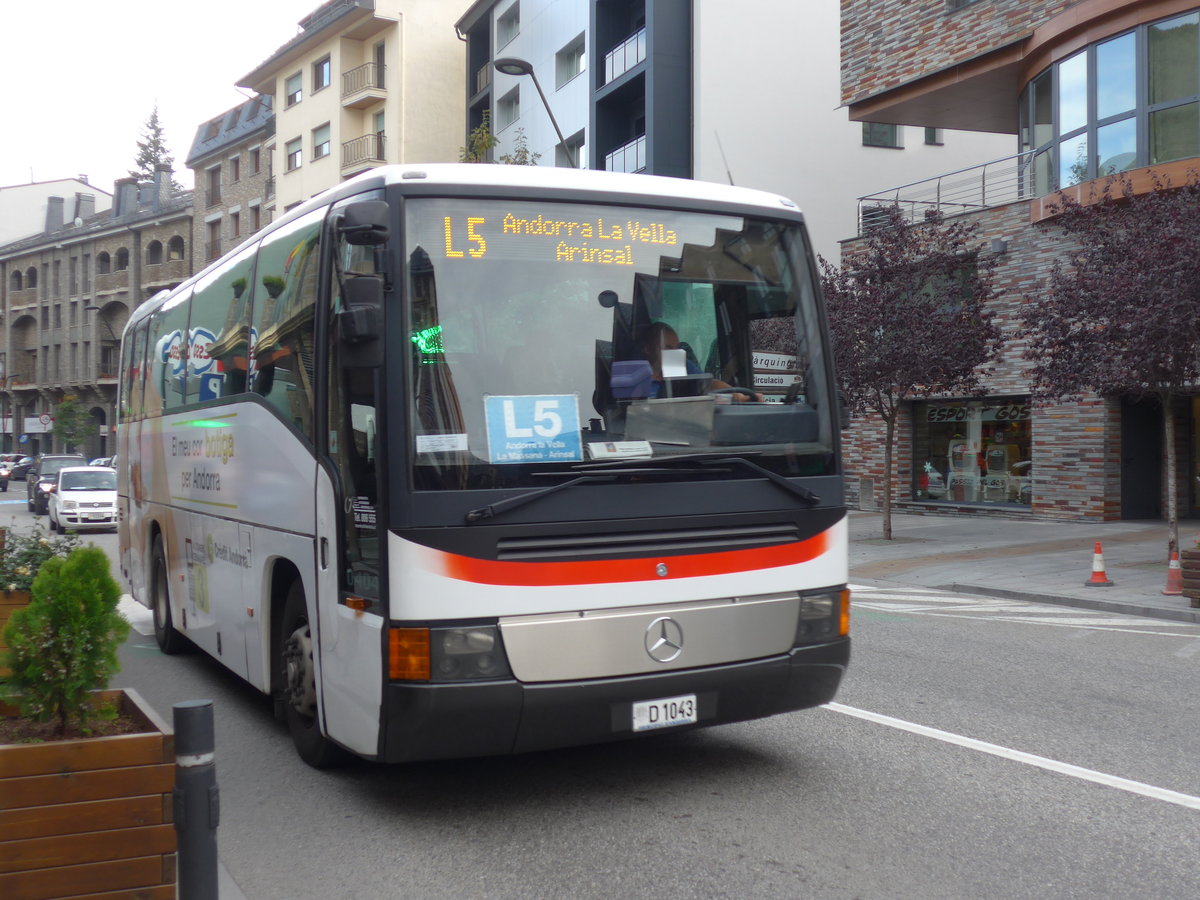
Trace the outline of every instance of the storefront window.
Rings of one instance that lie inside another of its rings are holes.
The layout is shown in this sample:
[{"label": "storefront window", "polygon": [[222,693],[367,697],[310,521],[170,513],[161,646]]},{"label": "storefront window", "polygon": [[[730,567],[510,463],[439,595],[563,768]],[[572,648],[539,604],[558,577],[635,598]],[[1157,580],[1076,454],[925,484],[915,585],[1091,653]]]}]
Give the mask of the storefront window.
[{"label": "storefront window", "polygon": [[914,403],[914,500],[951,503],[1031,506],[1032,496],[1031,431],[1030,398],[1021,397]]}]

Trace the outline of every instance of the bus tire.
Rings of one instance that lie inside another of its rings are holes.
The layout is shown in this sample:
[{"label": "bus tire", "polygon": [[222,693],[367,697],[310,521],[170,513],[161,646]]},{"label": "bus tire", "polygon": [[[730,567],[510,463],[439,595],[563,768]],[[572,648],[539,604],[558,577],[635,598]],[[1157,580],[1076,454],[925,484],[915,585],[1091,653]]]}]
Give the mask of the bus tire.
[{"label": "bus tire", "polygon": [[277,669],[286,722],[298,754],[304,761],[315,768],[326,768],[344,760],[344,751],[321,733],[318,715],[313,656],[313,642],[302,583],[297,577],[289,588],[280,625]]},{"label": "bus tire", "polygon": [[150,586],[155,638],[160,650],[165,654],[172,655],[185,651],[187,644],[187,639],[173,627],[169,595],[168,572],[163,544],[161,536],[156,536],[153,544]]}]

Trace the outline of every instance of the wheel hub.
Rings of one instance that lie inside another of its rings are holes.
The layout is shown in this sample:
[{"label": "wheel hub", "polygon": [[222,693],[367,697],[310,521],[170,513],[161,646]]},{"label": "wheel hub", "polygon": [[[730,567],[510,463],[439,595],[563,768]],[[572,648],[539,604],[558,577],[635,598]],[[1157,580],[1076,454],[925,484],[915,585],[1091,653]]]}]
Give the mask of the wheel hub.
[{"label": "wheel hub", "polygon": [[289,638],[284,649],[286,681],[286,691],[289,703],[299,713],[307,717],[316,716],[316,696],[310,627],[306,623],[295,630]]}]

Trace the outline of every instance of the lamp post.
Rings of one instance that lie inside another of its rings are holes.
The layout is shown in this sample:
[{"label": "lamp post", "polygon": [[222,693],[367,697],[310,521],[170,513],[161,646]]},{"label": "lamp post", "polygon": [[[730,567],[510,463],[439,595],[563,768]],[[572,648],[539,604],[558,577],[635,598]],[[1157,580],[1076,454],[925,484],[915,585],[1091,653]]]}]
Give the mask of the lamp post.
[{"label": "lamp post", "polygon": [[532,64],[522,59],[511,57],[506,57],[494,60],[494,66],[496,70],[504,74],[515,76],[527,75],[531,77],[541,100],[572,168],[577,168],[577,162],[572,149],[567,143],[537,78]]}]

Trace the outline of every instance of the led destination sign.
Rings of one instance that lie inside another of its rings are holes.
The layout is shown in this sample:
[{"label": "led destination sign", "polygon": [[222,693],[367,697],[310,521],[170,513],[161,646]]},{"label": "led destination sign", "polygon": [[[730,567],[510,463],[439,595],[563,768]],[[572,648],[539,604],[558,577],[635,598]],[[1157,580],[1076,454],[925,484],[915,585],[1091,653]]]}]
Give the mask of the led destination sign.
[{"label": "led destination sign", "polygon": [[648,245],[656,251],[680,245],[679,233],[662,222],[631,218],[615,221],[604,217],[568,219],[541,214],[531,217],[521,217],[509,212],[499,216],[444,216],[444,256],[449,259],[482,259],[498,246],[504,248],[500,255],[508,257],[533,257],[556,262],[607,265],[634,265],[634,250]]}]

